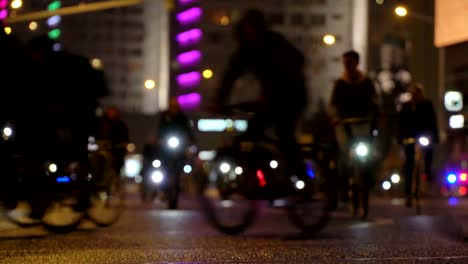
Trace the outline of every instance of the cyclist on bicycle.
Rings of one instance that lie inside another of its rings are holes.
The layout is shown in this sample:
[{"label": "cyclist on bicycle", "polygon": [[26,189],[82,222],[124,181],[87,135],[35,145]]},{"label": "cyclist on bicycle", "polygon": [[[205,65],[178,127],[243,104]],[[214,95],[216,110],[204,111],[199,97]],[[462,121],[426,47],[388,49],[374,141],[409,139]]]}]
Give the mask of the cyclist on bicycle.
[{"label": "cyclist on bicycle", "polygon": [[279,148],[287,159],[285,161],[288,172],[301,178],[306,176],[303,160],[300,154],[300,147],[295,138],[295,129],[307,103],[307,93],[305,84],[304,67],[305,59],[303,54],[281,35],[269,29],[262,13],[256,10],[251,10],[237,23],[235,30],[235,36],[239,46],[231,58],[220,87],[216,95],[216,103],[221,104],[226,102],[236,80],[245,73],[251,73],[257,78],[261,85],[261,95],[257,105],[256,115],[250,123],[246,134],[254,140],[260,140],[264,134],[265,130],[272,126],[279,140]]},{"label": "cyclist on bicycle", "polygon": [[[336,125],[342,120],[350,118],[371,118],[375,119],[379,116],[378,97],[373,82],[362,72],[358,68],[360,57],[358,53],[354,51],[349,51],[343,54],[343,62],[345,70],[344,75],[336,81],[332,92],[330,106],[330,111]],[[340,187],[343,201],[348,202],[349,176],[345,174],[349,171],[345,168],[350,165],[348,160],[347,135],[340,125],[336,131],[337,138],[341,151],[339,160]],[[372,173],[369,171],[364,179],[361,197],[353,196],[353,215],[357,214],[360,203],[363,208],[362,219],[366,218],[368,213],[368,192],[373,182]]]},{"label": "cyclist on bicycle", "polygon": [[120,170],[123,166],[126,153],[127,155],[127,150],[126,145],[129,141],[129,136],[128,127],[120,117],[119,111],[117,107],[113,106],[107,108],[104,115],[99,122],[97,136],[96,140],[101,140],[110,141],[112,148],[112,153],[114,157],[114,168],[119,175]]},{"label": "cyclist on bicycle", "polygon": [[[432,102],[424,97],[423,88],[422,84],[413,84],[410,89],[411,96],[411,100],[403,105],[400,113],[399,124],[399,141],[403,142],[404,139],[424,136],[429,137],[432,143],[438,143],[439,139],[438,128],[436,114]],[[414,144],[409,144],[405,146],[406,160],[404,170],[405,178],[405,184],[406,206],[411,207],[412,205],[412,190],[413,174],[415,163],[414,164],[415,151]],[[433,178],[432,175],[432,144],[424,149],[424,172],[429,183],[432,183]]]}]

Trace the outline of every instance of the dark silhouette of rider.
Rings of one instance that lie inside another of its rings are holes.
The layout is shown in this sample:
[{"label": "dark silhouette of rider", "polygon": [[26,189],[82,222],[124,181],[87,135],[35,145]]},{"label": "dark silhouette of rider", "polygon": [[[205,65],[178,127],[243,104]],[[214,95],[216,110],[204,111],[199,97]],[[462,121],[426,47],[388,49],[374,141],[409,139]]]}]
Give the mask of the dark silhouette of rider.
[{"label": "dark silhouette of rider", "polygon": [[[358,69],[360,58],[359,54],[355,51],[349,51],[344,53],[342,57],[345,70],[343,76],[336,81],[332,92],[330,104],[330,111],[335,124],[339,124],[340,121],[350,118],[364,118],[377,119],[380,112],[378,102],[378,97],[372,80]],[[339,186],[341,193],[341,197],[344,202],[348,201],[349,182],[350,172],[349,166],[351,165],[348,154],[351,132],[350,126],[338,126],[336,132],[337,139],[340,145],[339,162],[339,172],[340,182]],[[360,181],[354,181],[354,187],[358,187],[361,193],[353,192],[352,196],[353,208],[353,216],[358,213],[359,206],[362,206],[363,211],[361,217],[363,219],[367,218],[369,206],[369,192],[374,182],[372,170],[371,169],[364,171],[364,175]]]},{"label": "dark silhouette of rider", "polygon": [[[423,86],[420,84],[413,84],[410,88],[411,100],[403,104],[400,114],[399,121],[398,139],[402,143],[404,139],[413,138],[418,139],[416,138],[423,136],[430,138],[432,144],[424,148],[424,172],[430,185],[433,183],[432,163],[433,159],[433,143],[439,143],[439,134],[436,113],[432,102],[425,97],[423,91]],[[406,158],[404,170],[405,175],[405,184],[406,206],[412,206],[412,196],[413,192],[412,187],[414,174],[413,174],[415,163],[415,151],[414,144],[409,144],[404,146]]]},{"label": "dark silhouette of rider", "polygon": [[235,37],[238,43],[237,49],[231,58],[220,87],[216,95],[216,103],[221,104],[225,103],[228,99],[234,83],[239,77],[246,73],[253,74],[261,85],[261,95],[258,101],[256,114],[249,124],[247,134],[254,140],[260,140],[266,129],[273,127],[279,140],[278,146],[286,158],[286,165],[291,173],[301,177],[305,176],[303,161],[300,155],[300,147],[296,141],[295,136],[296,127],[307,103],[307,93],[305,85],[304,67],[305,59],[303,54],[281,35],[269,29],[262,13],[256,10],[249,10],[235,27]]},{"label": "dark silhouette of rider", "polygon": [[161,113],[156,133],[156,138],[158,142],[164,139],[160,138],[172,134],[180,134],[188,140],[188,144],[195,144],[195,136],[191,125],[190,120],[187,116],[182,110],[176,98],[171,98],[169,104],[169,109]]},{"label": "dark silhouette of rider", "polygon": [[127,144],[130,141],[128,128],[124,121],[120,117],[119,109],[115,106],[110,106],[112,107],[107,108],[103,117],[99,121],[97,137],[96,140],[103,140],[110,141],[112,145],[112,151],[115,159],[114,163],[115,169],[119,174],[122,167],[123,167],[125,155],[127,154]]}]

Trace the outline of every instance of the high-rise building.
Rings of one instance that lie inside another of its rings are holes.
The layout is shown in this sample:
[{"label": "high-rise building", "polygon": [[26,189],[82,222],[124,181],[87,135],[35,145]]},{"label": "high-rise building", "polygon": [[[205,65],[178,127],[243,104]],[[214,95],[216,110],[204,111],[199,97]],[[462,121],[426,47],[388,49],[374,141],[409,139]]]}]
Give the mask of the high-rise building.
[{"label": "high-rise building", "polygon": [[[18,33],[25,40],[37,34],[47,34],[57,42],[56,50],[61,49],[88,57],[94,67],[102,68],[105,73],[111,95],[103,100],[103,105],[117,105],[124,113],[131,113],[151,115],[167,107],[169,94],[169,14],[166,0],[146,0],[139,4],[131,6],[114,8],[100,11],[63,16],[54,16],[50,18],[35,22],[34,30],[28,29],[28,23],[19,23],[12,25],[14,32]],[[26,4],[22,12],[50,10],[86,3],[93,3],[104,2],[96,0],[80,1],[76,0],[67,1],[38,0]]]}]

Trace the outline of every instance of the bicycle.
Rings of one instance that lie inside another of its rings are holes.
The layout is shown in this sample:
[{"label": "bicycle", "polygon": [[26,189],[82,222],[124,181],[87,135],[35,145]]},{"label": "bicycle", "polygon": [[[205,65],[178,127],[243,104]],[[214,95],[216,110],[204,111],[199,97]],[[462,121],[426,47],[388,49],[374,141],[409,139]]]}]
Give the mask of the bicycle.
[{"label": "bicycle", "polygon": [[414,138],[407,138],[403,140],[403,144],[406,148],[410,147],[414,148],[414,163],[411,180],[411,193],[407,199],[407,206],[411,206],[413,197],[414,198],[416,207],[416,214],[419,215],[421,214],[421,178],[424,174],[425,162],[425,151],[431,144],[431,138],[428,136],[421,136],[416,139]]},{"label": "bicycle", "polygon": [[[286,209],[292,223],[305,233],[316,233],[328,224],[330,211],[329,194],[326,190],[326,178],[317,170],[313,170],[313,151],[305,150],[303,154],[305,168],[307,168],[308,178],[304,179],[286,173],[284,163],[284,154],[279,152],[276,140],[265,135],[261,141],[253,141],[245,134],[235,140],[232,146],[220,147],[213,161],[199,168],[195,174],[199,183],[198,192],[202,210],[211,224],[221,232],[232,235],[240,233],[244,231],[253,224],[257,214],[259,201],[267,201],[273,207]],[[249,119],[253,114],[247,110],[249,104],[240,104],[231,107],[230,115],[238,113],[242,117]],[[302,146],[305,148],[314,146]]]}]

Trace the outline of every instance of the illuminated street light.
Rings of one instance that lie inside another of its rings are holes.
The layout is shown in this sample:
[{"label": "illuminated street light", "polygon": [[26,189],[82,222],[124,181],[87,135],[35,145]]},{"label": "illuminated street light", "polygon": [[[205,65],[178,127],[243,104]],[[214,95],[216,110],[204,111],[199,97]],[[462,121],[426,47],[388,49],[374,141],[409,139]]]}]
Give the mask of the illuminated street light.
[{"label": "illuminated street light", "polygon": [[91,64],[94,69],[102,69],[103,65],[102,62],[103,61],[98,58],[95,58],[91,60]]},{"label": "illuminated street light", "polygon": [[331,35],[332,34],[328,34],[323,37],[323,42],[328,45],[333,45],[336,41],[336,40],[335,36]]},{"label": "illuminated street light", "polygon": [[29,23],[29,28],[31,31],[35,31],[38,27],[38,26],[37,22],[33,21]]},{"label": "illuminated street light", "polygon": [[230,18],[227,16],[222,16],[220,20],[221,25],[227,26],[227,24],[228,26],[230,22]]},{"label": "illuminated street light", "polygon": [[401,17],[407,16],[408,12],[407,8],[406,8],[402,6],[399,6],[395,8],[395,14]]},{"label": "illuminated street light", "polygon": [[204,70],[202,74],[204,75],[202,76],[206,79],[209,79],[213,77],[213,71],[208,69]]},{"label": "illuminated street light", "polygon": [[11,2],[11,6],[13,9],[17,9],[21,8],[23,3],[22,4],[22,0],[15,0]]},{"label": "illuminated street light", "polygon": [[5,26],[4,31],[7,35],[10,35],[12,32],[12,28],[10,27],[6,27]]},{"label": "illuminated street light", "polygon": [[156,84],[154,80],[146,80],[144,84],[146,89],[151,90],[155,88]]}]

